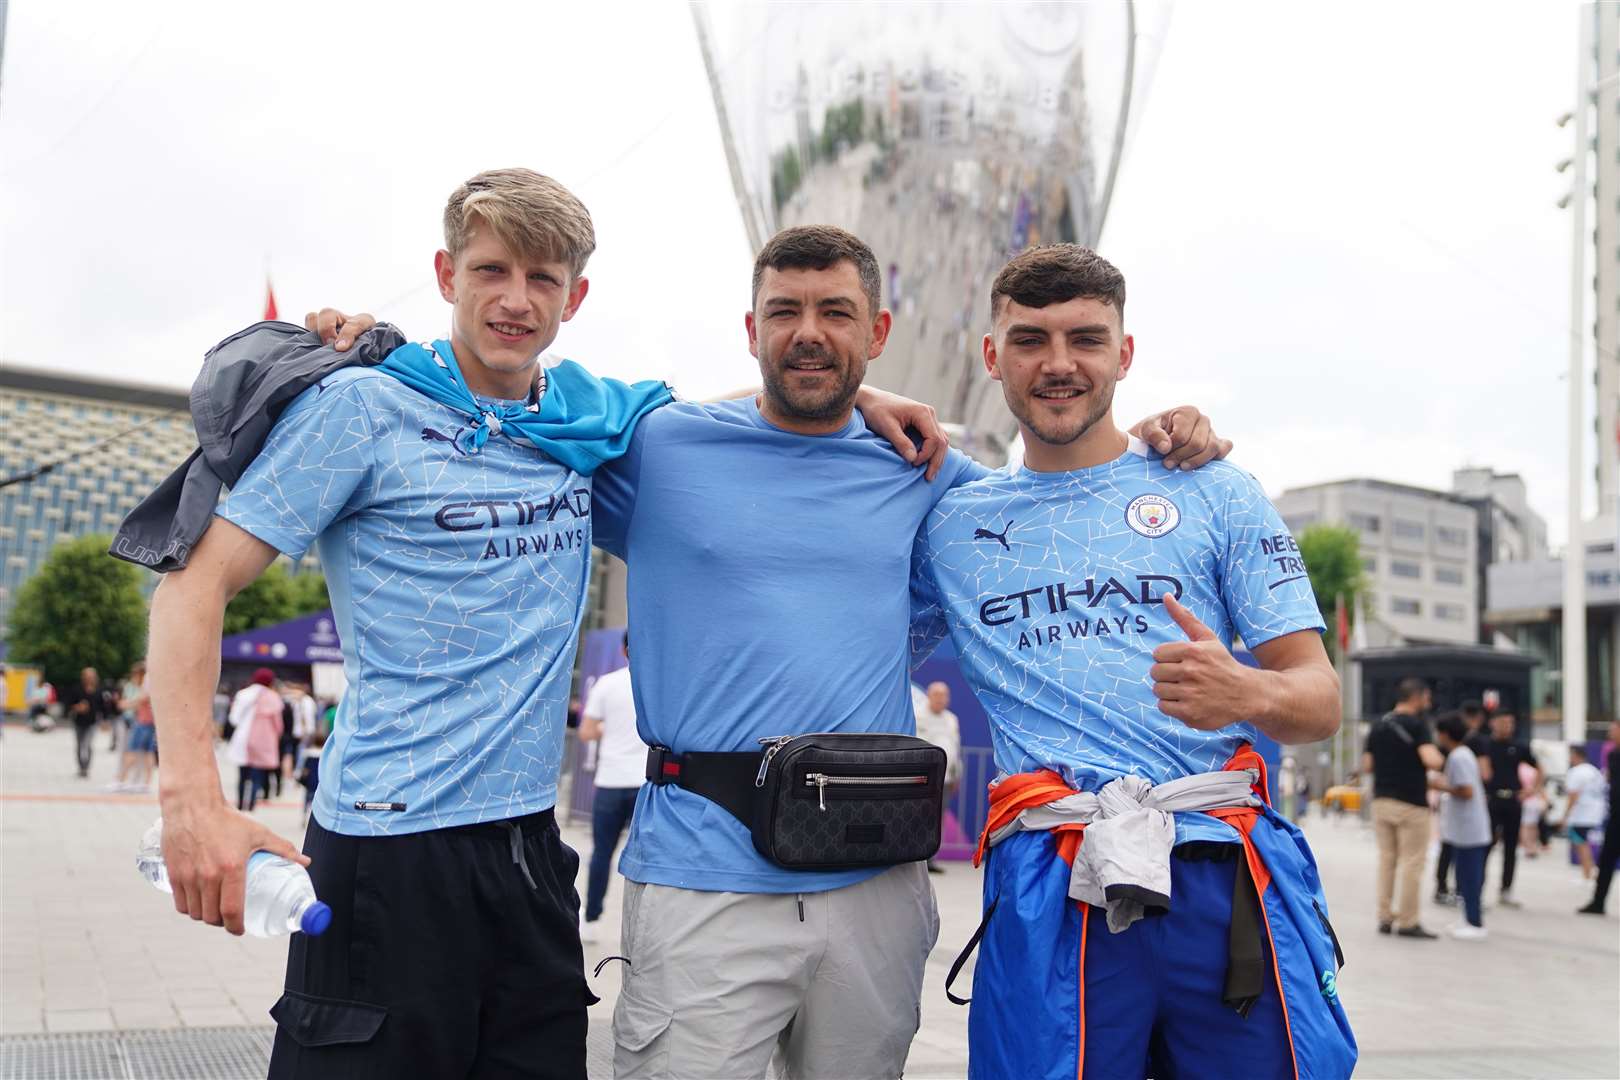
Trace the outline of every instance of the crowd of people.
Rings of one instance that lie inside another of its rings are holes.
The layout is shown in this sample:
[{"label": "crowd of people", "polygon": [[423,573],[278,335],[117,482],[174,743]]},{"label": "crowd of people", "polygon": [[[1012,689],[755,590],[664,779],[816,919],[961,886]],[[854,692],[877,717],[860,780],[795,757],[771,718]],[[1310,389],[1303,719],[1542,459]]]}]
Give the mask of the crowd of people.
[{"label": "crowd of people", "polygon": [[[1583,881],[1593,883],[1593,897],[1577,912],[1602,916],[1620,847],[1611,826],[1620,803],[1620,722],[1610,725],[1608,778],[1591,762],[1585,745],[1571,744],[1561,812],[1555,812],[1544,767],[1521,734],[1517,716],[1507,709],[1489,713],[1477,700],[1432,717],[1433,692],[1415,676],[1398,684],[1396,705],[1373,725],[1364,744],[1363,771],[1373,777],[1372,815],[1379,852],[1377,889],[1379,933],[1427,941],[1439,936],[1420,923],[1421,878],[1432,841],[1438,836],[1434,903],[1462,907],[1462,920],[1448,930],[1458,940],[1479,941],[1487,937],[1483,916],[1489,855],[1499,854],[1497,905],[1508,910],[1522,906],[1513,891],[1521,848],[1531,859],[1545,852],[1554,833],[1564,833],[1577,856]],[[1604,837],[1599,851],[1593,841],[1600,829]]]},{"label": "crowd of people", "polygon": [[[252,811],[260,799],[282,797],[285,787],[296,780],[302,788],[305,819],[318,782],[320,754],[330,733],[336,710],[335,701],[317,701],[308,684],[281,680],[268,668],[259,668],[234,696],[222,681],[214,697],[213,723],[229,762],[237,767],[236,804],[243,811]],[[118,794],[151,793],[159,759],[154,711],[148,686],[146,661],[134,662],[125,678],[114,686],[104,682],[96,668],[86,665],[77,681],[58,686],[40,682],[30,699],[30,724],[37,733],[54,729],[57,713],[74,728],[74,765],[80,779],[90,779],[96,735],[104,736],[108,752],[118,754],[113,778],[103,789]]]}]

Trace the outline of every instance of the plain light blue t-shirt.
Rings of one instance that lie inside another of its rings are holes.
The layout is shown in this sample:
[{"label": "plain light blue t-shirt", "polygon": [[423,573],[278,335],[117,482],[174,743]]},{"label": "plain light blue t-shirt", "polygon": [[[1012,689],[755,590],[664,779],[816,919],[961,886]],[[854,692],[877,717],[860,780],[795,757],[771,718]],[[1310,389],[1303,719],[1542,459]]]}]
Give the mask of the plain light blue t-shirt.
[{"label": "plain light blue t-shirt", "polygon": [[263,449],[219,510],[219,515],[295,559],[316,540],[344,650],[346,687],[324,756],[313,812],[324,828],[350,835],[399,834],[513,817],[548,809],[555,801],[578,626],[587,594],[591,525],[591,481],[527,444],[497,435],[470,456],[455,442],[466,418],[373,368],[339,369],[295,399],[276,423]]},{"label": "plain light blue t-shirt", "polygon": [[[915,724],[909,690],[909,559],[916,531],[947,488],[989,473],[956,450],[932,484],[866,427],[858,411],[841,431],[821,436],[796,435],[768,424],[751,399],[706,405],[678,402],[643,419],[625,456],[596,472],[595,543],[628,562],[630,667],[642,740],[680,752],[757,750],[759,737],[825,731],[913,733]],[[647,785],[641,789],[620,869],[629,880],[703,890],[775,893],[826,891],[862,880],[878,871],[805,872],[780,869],[756,853],[747,829],[725,809],[680,787]]]},{"label": "plain light blue t-shirt", "polygon": [[[1219,769],[1256,730],[1244,722],[1213,732],[1198,731],[1163,713],[1152,690],[1153,649],[1162,644],[1188,640],[1159,599],[1172,593],[1230,648],[1235,635],[1251,648],[1291,632],[1322,630],[1322,622],[1297,544],[1253,476],[1221,460],[1189,472],[1164,469],[1160,456],[1133,437],[1125,454],[1100,466],[1056,474],[1021,469],[956,488],[942,498],[917,539],[913,586],[919,601],[914,647],[923,651],[948,630],[969,685],[988,714],[998,773],[1055,770],[1078,789],[1092,791],[1126,773],[1157,782]],[[1177,840],[1236,838],[1231,827],[1203,814],[1177,814]]]}]

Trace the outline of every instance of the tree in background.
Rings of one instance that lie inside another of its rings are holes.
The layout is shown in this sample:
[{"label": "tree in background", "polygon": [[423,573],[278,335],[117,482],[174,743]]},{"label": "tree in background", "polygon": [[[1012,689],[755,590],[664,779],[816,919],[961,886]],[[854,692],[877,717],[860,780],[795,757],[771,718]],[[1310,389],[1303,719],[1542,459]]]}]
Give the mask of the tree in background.
[{"label": "tree in background", "polygon": [[274,562],[253,582],[240,591],[228,604],[224,614],[223,633],[227,636],[283,622],[296,616],[296,590],[291,578],[280,559]]},{"label": "tree in background", "polygon": [[1301,555],[1305,563],[1315,598],[1328,632],[1324,637],[1330,653],[1336,660],[1339,646],[1336,628],[1336,602],[1343,602],[1348,625],[1353,625],[1357,617],[1358,600],[1365,587],[1359,533],[1347,527],[1328,525],[1312,525],[1298,539]]},{"label": "tree in background", "polygon": [[9,623],[9,657],[13,662],[39,665],[47,681],[60,685],[76,682],[83,666],[95,667],[106,684],[112,685],[145,653],[147,609],[141,590],[143,570],[106,554],[112,537],[91,534],[56,546],[36,573],[19,590]]},{"label": "tree in background", "polygon": [[308,571],[296,574],[289,573],[285,560],[277,558],[259,578],[241,591],[227,606],[222,631],[227,636],[275,624],[326,609],[331,605],[324,577],[320,572]]},{"label": "tree in background", "polygon": [[317,571],[304,571],[291,576],[290,582],[293,589],[294,607],[294,617],[314,613],[331,607],[327,586],[323,574]]}]

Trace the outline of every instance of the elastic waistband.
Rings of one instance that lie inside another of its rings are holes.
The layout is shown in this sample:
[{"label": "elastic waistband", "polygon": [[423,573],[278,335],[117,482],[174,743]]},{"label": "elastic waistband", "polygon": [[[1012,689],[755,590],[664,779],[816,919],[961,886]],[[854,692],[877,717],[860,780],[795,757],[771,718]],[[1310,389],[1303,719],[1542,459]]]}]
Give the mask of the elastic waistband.
[{"label": "elastic waistband", "polygon": [[509,836],[514,829],[527,836],[548,832],[555,828],[555,807],[529,814],[506,819],[499,819],[454,826],[434,831],[447,835],[461,834],[470,835],[490,834],[505,837]]}]

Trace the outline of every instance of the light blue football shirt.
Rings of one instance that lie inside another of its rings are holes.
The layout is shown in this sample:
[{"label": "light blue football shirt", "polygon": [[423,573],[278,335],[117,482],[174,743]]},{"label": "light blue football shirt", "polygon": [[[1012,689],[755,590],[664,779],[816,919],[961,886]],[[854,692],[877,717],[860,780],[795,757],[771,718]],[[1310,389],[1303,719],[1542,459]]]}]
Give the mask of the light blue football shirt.
[{"label": "light blue football shirt", "polygon": [[[967,680],[989,716],[995,761],[1004,775],[1051,768],[1081,790],[1094,790],[1122,774],[1138,775],[1156,783],[1221,768],[1242,743],[1255,739],[1254,727],[1244,722],[1212,733],[1195,730],[1161,712],[1151,688],[1152,651],[1161,644],[1187,640],[1158,598],[1172,593],[1230,647],[1235,636],[1251,647],[1289,633],[1324,627],[1296,544],[1254,477],[1223,461],[1189,472],[1166,470],[1159,455],[1134,438],[1121,458],[1096,467],[1056,474],[1020,469],[954,489],[939,502],[916,541],[913,586],[919,604],[913,647],[925,651],[948,629]],[[1235,831],[1207,815],[1180,814],[1176,839],[1233,839]]]},{"label": "light blue football shirt", "polygon": [[354,367],[338,370],[297,397],[278,420],[263,449],[219,510],[219,515],[293,558],[317,542],[344,651],[346,687],[323,761],[313,812],[324,828],[351,835],[408,833],[540,812],[554,805],[579,621],[586,598],[591,537],[591,481],[526,444],[496,435],[475,455],[464,454],[454,441],[465,419],[378,370]]},{"label": "light blue football shirt", "polygon": [[[948,487],[989,473],[956,450],[932,484],[866,428],[858,412],[842,430],[825,436],[797,435],[768,424],[750,399],[710,405],[677,403],[643,419],[626,454],[594,474],[596,544],[627,560],[631,673],[641,738],[680,752],[758,750],[761,736],[833,731],[914,733],[908,657],[910,553],[918,528]],[[778,893],[824,891],[861,880],[879,871],[802,872],[780,869],[756,853],[746,827],[719,805],[677,786],[642,787],[620,869],[630,880],[703,890]]]}]

